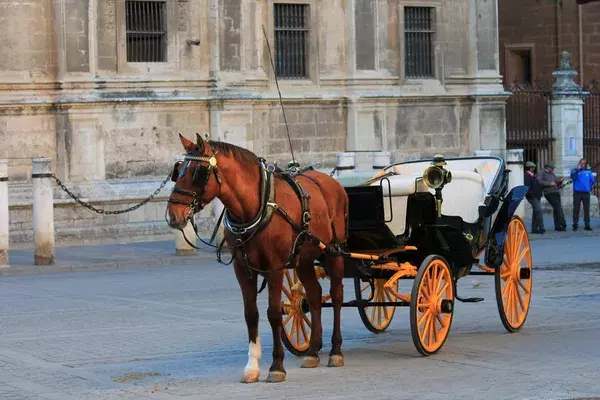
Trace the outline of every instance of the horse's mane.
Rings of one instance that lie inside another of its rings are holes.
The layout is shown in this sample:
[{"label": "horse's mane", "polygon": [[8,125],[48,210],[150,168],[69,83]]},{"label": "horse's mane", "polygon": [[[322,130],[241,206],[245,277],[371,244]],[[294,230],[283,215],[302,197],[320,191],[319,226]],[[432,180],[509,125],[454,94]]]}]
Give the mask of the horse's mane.
[{"label": "horse's mane", "polygon": [[252,152],[244,148],[226,142],[214,141],[210,140],[209,143],[212,148],[219,151],[220,153],[232,156],[237,160],[245,163],[257,165],[258,163],[258,157]]}]

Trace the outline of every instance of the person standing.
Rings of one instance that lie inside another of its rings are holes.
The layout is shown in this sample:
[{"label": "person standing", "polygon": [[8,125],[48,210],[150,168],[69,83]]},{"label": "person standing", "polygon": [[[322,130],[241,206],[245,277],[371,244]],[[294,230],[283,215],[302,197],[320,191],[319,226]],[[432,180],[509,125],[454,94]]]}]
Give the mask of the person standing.
[{"label": "person standing", "polygon": [[562,184],[564,178],[558,179],[554,173],[555,165],[553,162],[549,161],[544,165],[544,169],[540,173],[538,178],[542,188],[543,195],[553,208],[553,212],[554,226],[556,231],[566,231],[566,221],[563,213],[559,188]]},{"label": "person standing", "polygon": [[531,229],[532,233],[537,233],[544,234],[545,232],[541,202],[542,192],[541,186],[535,174],[536,164],[528,160],[525,164],[524,184],[529,187],[526,197],[527,201],[531,204],[533,210],[532,215]]},{"label": "person standing", "polygon": [[574,231],[578,230],[580,206],[583,203],[585,230],[591,231],[592,229],[590,225],[590,193],[595,182],[595,179],[592,172],[588,167],[586,158],[582,158],[579,162],[577,167],[571,170],[570,174],[573,184],[573,229]]}]

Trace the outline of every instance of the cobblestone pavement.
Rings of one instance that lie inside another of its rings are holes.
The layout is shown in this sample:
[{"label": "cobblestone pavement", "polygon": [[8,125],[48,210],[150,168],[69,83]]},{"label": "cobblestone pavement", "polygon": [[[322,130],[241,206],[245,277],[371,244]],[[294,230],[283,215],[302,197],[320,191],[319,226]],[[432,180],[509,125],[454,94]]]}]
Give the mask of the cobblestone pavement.
[{"label": "cobblestone pavement", "polygon": [[[492,277],[470,276],[460,280],[458,291],[462,297],[483,296],[485,301],[474,304],[457,304],[450,336],[440,353],[426,358],[420,356],[412,344],[407,308],[398,309],[389,330],[379,335],[372,334],[363,326],[356,309],[345,308],[341,314],[346,367],[326,368],[332,324],[331,309],[324,310],[324,346],[321,357],[324,364],[318,369],[301,369],[299,359],[286,352],[287,382],[278,384],[258,383],[251,386],[238,383],[248,355],[240,293],[231,267],[204,260],[198,264],[0,277],[0,399],[261,399],[304,398],[453,399],[564,399],[600,395],[600,349],[598,345],[600,324],[600,270],[592,269],[557,271],[535,270],[532,306],[525,328],[519,333],[507,334],[501,324],[496,307]],[[260,295],[260,333],[263,344],[262,379],[266,377],[271,358],[272,342],[266,315],[266,291]],[[346,300],[354,298],[352,280],[345,279]],[[409,291],[408,280],[400,287]]]}]

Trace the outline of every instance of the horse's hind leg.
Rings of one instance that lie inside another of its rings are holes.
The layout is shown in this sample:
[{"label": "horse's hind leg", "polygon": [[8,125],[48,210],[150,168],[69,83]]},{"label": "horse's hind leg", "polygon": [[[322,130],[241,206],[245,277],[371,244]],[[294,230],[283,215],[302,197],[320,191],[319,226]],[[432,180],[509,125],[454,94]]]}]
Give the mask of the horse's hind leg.
[{"label": "horse's hind leg", "polygon": [[258,335],[258,329],[259,315],[257,305],[257,275],[254,271],[249,277],[248,271],[243,261],[239,263],[237,259],[234,262],[234,269],[242,294],[244,305],[244,312],[248,333],[249,348],[248,355],[248,362],[245,368],[241,382],[246,383],[253,383],[258,381],[260,374],[259,362],[262,355],[260,339]]},{"label": "horse's hind leg", "polygon": [[[318,354],[322,347],[322,325],[321,318],[322,296],[322,288],[317,279],[314,266],[314,259],[307,255],[303,257],[303,253],[301,253],[299,263],[297,270],[299,279],[304,287],[311,315],[311,324],[310,347],[308,352],[304,358],[302,368],[313,368],[318,366],[320,361]],[[301,332],[296,333],[301,335]]]},{"label": "horse's hind leg", "polygon": [[286,372],[283,365],[284,355],[284,350],[282,342],[282,308],[281,297],[282,293],[283,271],[271,269],[269,275],[268,280],[269,304],[267,313],[269,322],[271,326],[273,335],[273,359],[267,380],[269,382],[280,382],[285,380],[286,376]]},{"label": "horse's hind leg", "polygon": [[328,255],[326,261],[329,267],[331,300],[333,305],[334,321],[334,325],[332,337],[332,348],[330,354],[328,365],[330,367],[340,367],[344,365],[343,355],[341,349],[342,344],[341,323],[341,311],[343,300],[344,259],[340,256]]}]

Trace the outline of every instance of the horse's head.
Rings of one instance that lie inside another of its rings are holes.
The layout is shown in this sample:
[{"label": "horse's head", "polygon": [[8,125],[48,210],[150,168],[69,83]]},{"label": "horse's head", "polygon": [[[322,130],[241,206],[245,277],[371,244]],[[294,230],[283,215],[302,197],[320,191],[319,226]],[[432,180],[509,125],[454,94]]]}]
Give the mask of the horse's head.
[{"label": "horse's head", "polygon": [[173,167],[171,179],[176,184],[168,200],[169,227],[176,229],[183,229],[190,220],[219,194],[221,178],[218,171],[216,154],[211,148],[209,142],[202,139],[198,133],[196,144],[179,134],[181,141],[186,152],[183,161],[177,161]]}]

